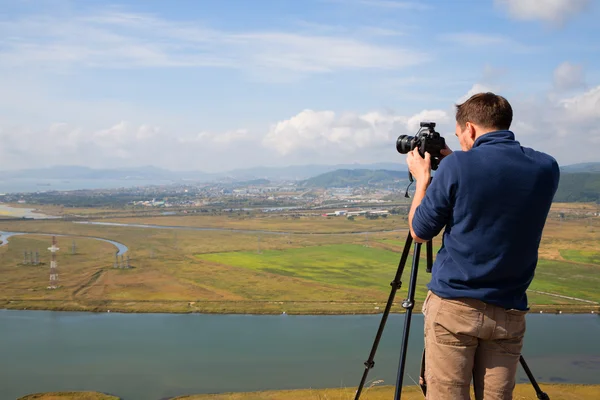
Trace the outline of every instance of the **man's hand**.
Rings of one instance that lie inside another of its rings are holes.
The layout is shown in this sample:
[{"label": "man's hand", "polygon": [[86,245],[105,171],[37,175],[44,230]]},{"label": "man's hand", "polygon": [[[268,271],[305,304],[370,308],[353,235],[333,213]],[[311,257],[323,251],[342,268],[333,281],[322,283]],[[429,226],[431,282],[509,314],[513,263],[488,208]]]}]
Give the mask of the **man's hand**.
[{"label": "man's hand", "polygon": [[446,144],[446,146],[445,148],[440,150],[440,154],[443,156],[442,159],[447,156],[451,154],[453,152]]},{"label": "man's hand", "polygon": [[417,148],[407,154],[407,163],[409,170],[414,178],[419,182],[428,184],[431,176],[431,167],[430,154],[427,152],[425,152],[425,158],[422,158]]}]

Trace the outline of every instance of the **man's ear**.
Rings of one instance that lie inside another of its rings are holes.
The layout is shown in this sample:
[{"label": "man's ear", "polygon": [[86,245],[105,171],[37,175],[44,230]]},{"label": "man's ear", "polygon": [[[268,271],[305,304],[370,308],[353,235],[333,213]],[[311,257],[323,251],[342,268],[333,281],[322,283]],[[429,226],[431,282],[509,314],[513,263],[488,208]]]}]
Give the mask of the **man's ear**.
[{"label": "man's ear", "polygon": [[466,123],[467,133],[468,137],[473,141],[475,141],[477,134],[477,129],[474,124],[470,123],[472,122],[468,122]]}]

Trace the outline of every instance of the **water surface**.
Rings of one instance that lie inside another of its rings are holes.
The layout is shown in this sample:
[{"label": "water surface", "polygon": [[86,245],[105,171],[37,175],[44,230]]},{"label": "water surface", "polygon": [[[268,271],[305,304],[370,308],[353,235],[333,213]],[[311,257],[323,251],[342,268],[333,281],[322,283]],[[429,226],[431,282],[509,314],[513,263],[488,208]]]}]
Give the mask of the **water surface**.
[{"label": "water surface", "polygon": [[[172,314],[140,314],[90,313],[0,310],[0,398],[12,399],[25,394],[42,391],[77,390],[93,390],[115,394],[126,400],[150,400],[185,394],[276,389],[313,388],[355,386],[359,383],[381,316],[275,316]],[[523,356],[540,382],[600,383],[600,318],[596,315],[528,315],[528,330]],[[369,379],[383,379],[386,384],[394,384],[398,363],[404,315],[390,315],[375,360],[376,366],[369,375]],[[423,322],[422,315],[414,315],[411,330],[405,384],[412,384],[411,379],[417,379],[421,351]],[[526,382],[526,376],[520,368],[519,379]]]}]

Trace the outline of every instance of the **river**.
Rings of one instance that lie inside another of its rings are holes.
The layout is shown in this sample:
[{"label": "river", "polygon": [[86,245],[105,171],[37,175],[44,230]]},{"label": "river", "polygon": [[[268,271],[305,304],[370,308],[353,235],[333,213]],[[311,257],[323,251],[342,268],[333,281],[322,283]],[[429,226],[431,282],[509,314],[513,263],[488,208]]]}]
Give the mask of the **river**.
[{"label": "river", "polygon": [[[377,315],[349,316],[275,316],[172,314],[130,314],[0,310],[0,390],[2,399],[12,399],[25,394],[43,391],[93,390],[114,394],[126,400],[156,400],[184,394],[277,389],[339,387],[355,386],[359,383],[381,316]],[[544,382],[600,383],[600,318],[596,315],[560,315],[535,314],[527,316],[528,328],[523,355],[538,380]],[[386,384],[395,384],[404,315],[390,315],[375,360],[375,367],[369,374],[370,380],[383,379]],[[417,378],[421,351],[423,322],[422,315],[414,315],[408,352],[406,384]],[[527,383],[526,376],[520,367],[519,380]]]},{"label": "river", "polygon": [[[0,246],[7,245],[9,241],[9,238],[13,236],[26,235],[54,236],[61,237],[70,235],[58,234],[39,233],[29,232],[10,232],[0,231]],[[111,240],[102,238],[94,237],[84,237],[84,238],[102,241],[109,243],[113,245],[117,248],[117,255],[120,256],[124,254],[128,251],[128,247],[121,243]],[[72,237],[77,237],[76,235]]]}]

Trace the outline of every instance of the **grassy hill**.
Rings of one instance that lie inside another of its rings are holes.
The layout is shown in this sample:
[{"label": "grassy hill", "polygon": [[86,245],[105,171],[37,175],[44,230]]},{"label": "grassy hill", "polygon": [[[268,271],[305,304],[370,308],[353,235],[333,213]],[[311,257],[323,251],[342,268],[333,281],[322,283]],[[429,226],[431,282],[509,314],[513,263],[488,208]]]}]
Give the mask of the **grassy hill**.
[{"label": "grassy hill", "polygon": [[557,202],[596,202],[600,203],[600,173],[587,172],[583,173],[569,173],[562,171],[559,186],[554,200]]},{"label": "grassy hill", "polygon": [[312,178],[303,181],[301,185],[307,187],[325,187],[372,186],[379,185],[379,186],[397,183],[401,181],[406,181],[408,176],[406,171],[379,170],[357,169],[339,169],[334,171],[322,174]]}]

